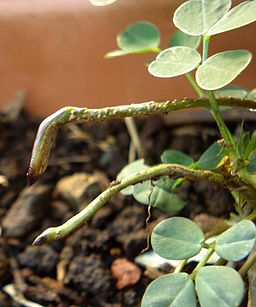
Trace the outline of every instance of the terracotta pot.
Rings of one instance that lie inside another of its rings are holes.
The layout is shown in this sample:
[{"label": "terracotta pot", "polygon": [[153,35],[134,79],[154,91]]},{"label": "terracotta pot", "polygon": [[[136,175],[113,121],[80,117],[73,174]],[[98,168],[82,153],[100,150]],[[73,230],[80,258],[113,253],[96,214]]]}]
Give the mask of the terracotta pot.
[{"label": "terracotta pot", "polygon": [[[24,89],[27,93],[26,106],[29,111],[39,115],[47,115],[59,108],[66,105],[72,105],[94,107],[122,104],[151,100],[171,99],[189,96],[194,96],[193,91],[182,77],[172,79],[158,79],[149,75],[144,64],[147,60],[154,59],[155,55],[132,56],[109,60],[103,58],[105,53],[117,48],[115,40],[116,35],[131,23],[140,20],[147,20],[156,24],[161,31],[163,37],[161,47],[165,47],[171,33],[174,29],[171,20],[172,13],[181,1],[151,0],[120,0],[115,4],[105,7],[94,7],[86,0],[17,0],[7,1],[1,0],[0,5],[0,73],[1,77],[0,88],[0,101],[2,105],[8,103],[18,90]],[[211,52],[232,49],[247,48],[256,54],[255,41],[252,40],[256,33],[255,25],[250,25],[245,28],[214,37],[211,44]],[[235,83],[251,88],[255,86],[255,60],[246,71]]]}]

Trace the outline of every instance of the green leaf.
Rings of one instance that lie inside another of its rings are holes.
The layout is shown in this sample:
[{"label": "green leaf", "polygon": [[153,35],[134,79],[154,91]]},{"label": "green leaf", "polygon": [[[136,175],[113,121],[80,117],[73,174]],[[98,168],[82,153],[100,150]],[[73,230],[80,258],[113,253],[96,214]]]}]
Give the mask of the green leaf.
[{"label": "green leaf", "polygon": [[150,203],[153,207],[157,207],[159,209],[164,212],[172,212],[179,211],[185,206],[185,202],[177,195],[171,192],[172,187],[175,181],[167,177],[165,177],[153,183],[153,186],[150,181],[146,181],[135,185],[133,191],[133,195],[136,200],[140,203],[147,205]]},{"label": "green leaf", "polygon": [[255,242],[256,232],[254,223],[248,220],[243,220],[238,223],[220,235],[215,242],[215,250],[218,255],[224,259],[232,261],[238,261],[244,258],[249,254],[253,247]]},{"label": "green leaf", "polygon": [[227,51],[216,54],[207,59],[203,64],[198,67],[196,74],[196,79],[198,84],[202,89],[209,90],[215,90],[220,88],[228,84],[236,78],[247,66],[251,60],[252,56],[250,52],[246,50],[236,50],[232,51]]},{"label": "green leaf", "polygon": [[153,230],[151,238],[151,242],[153,250],[159,255],[164,258],[169,259],[176,260],[187,259],[199,253],[202,247],[201,244],[204,240],[204,235],[202,231],[195,223],[188,219],[180,217],[173,217],[165,220],[158,224]]},{"label": "green leaf", "polygon": [[243,298],[244,292],[244,287],[242,279],[238,273],[233,269],[228,267],[218,266],[208,266],[200,269],[196,276],[195,280],[196,286],[196,291],[198,295],[201,307],[225,307],[230,307],[239,306]]},{"label": "green leaf", "polygon": [[176,150],[168,149],[163,152],[161,156],[161,161],[166,164],[179,164],[185,166],[189,166],[193,164],[194,160],[189,156],[180,151]]},{"label": "green leaf", "polygon": [[225,86],[225,87],[218,89],[220,90],[215,91],[215,96],[224,97],[230,97],[245,98],[247,96],[248,92],[247,90],[239,86]]},{"label": "green leaf", "polygon": [[192,35],[200,35],[204,34],[221,18],[227,13],[231,5],[231,0],[192,0],[184,3],[175,11],[173,19],[175,26],[185,33]]},{"label": "green leaf", "polygon": [[199,169],[210,170],[217,168],[218,165],[223,158],[224,156],[223,148],[216,142],[215,142],[202,154],[198,162],[198,167]]},{"label": "green leaf", "polygon": [[129,53],[138,52],[144,50],[153,49],[153,50],[159,46],[160,40],[160,35],[158,30],[154,24],[146,22],[137,22],[129,26],[128,26],[126,30],[117,36],[117,43],[120,49],[131,52]]},{"label": "green leaf", "polygon": [[152,52],[159,52],[160,34],[156,26],[151,23],[145,22],[138,22],[129,26],[124,32],[120,33],[117,37],[117,44],[121,49],[108,52],[105,56],[105,58],[110,58],[132,54],[140,54]]},{"label": "green leaf", "polygon": [[[121,170],[117,176],[117,180],[121,180],[125,178],[143,170],[147,169],[150,166],[145,165],[143,159],[139,159],[127,165]],[[127,195],[131,195],[133,192],[134,186],[130,186],[121,191],[122,194]]]},{"label": "green leaf", "polygon": [[241,3],[232,9],[225,15],[215,24],[214,24],[212,28],[210,28],[207,34],[209,35],[213,35],[221,33],[244,26],[253,22],[256,21],[256,1],[246,1],[242,3]]},{"label": "green leaf", "polygon": [[93,5],[98,6],[105,6],[113,3],[117,1],[118,0],[89,0]]},{"label": "green leaf", "polygon": [[[253,151],[255,150],[256,146],[256,131],[254,131],[251,136],[246,148],[245,147],[244,154],[243,152],[245,158],[248,159],[249,157],[249,164],[250,166],[250,162],[255,161],[253,162],[255,165],[256,161],[256,151],[253,155]],[[255,170],[252,172],[256,172],[256,164],[255,166]]]},{"label": "green leaf", "polygon": [[199,47],[201,40],[201,36],[195,36],[189,35],[179,30],[177,30],[171,37],[168,47],[182,46],[187,47],[194,49],[196,49]]},{"label": "green leaf", "polygon": [[[189,166],[189,167],[193,168],[193,166],[194,160],[189,156],[180,151],[168,149],[163,152],[161,156],[161,160],[163,163],[170,164],[177,164],[185,166]],[[180,178],[176,180],[172,187],[173,190],[180,186],[183,182],[184,182],[185,178]]]},{"label": "green leaf", "polygon": [[194,285],[192,281],[189,277],[187,273],[177,273],[175,274],[167,274],[156,279],[150,283],[145,292],[142,299],[141,307],[171,307],[184,306],[195,307],[197,306]]},{"label": "green leaf", "polygon": [[[241,132],[238,143],[237,142],[237,147],[240,154],[246,158],[248,158],[248,154],[249,155],[251,150],[250,148],[251,144],[250,133],[248,130],[247,132],[241,131]],[[248,153],[246,152],[249,151]]]},{"label": "green leaf", "polygon": [[253,150],[250,155],[249,158],[249,163],[246,168],[247,171],[252,174],[255,173],[256,173],[256,150]]},{"label": "green leaf", "polygon": [[247,98],[252,100],[256,100],[256,88],[252,90],[248,93]]},{"label": "green leaf", "polygon": [[160,188],[168,192],[172,187],[175,182],[176,181],[167,176],[165,176],[158,180],[153,183],[156,187]]},{"label": "green leaf", "polygon": [[156,77],[165,78],[173,77],[177,76],[182,75],[195,69],[200,62],[201,58],[200,54],[195,50],[191,48],[178,46],[176,47],[172,47],[164,50],[158,54],[155,61],[151,62],[148,68],[150,74]]}]

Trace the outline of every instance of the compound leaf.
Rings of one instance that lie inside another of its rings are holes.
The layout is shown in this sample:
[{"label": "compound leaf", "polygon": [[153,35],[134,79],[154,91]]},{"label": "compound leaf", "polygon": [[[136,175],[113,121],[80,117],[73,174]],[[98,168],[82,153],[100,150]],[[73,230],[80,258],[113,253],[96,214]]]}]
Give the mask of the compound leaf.
[{"label": "compound leaf", "polygon": [[176,260],[187,259],[199,253],[202,247],[201,244],[204,240],[204,235],[202,231],[195,223],[188,219],[180,217],[172,217],[161,222],[154,228],[152,233],[151,240],[152,247],[155,252],[162,257],[168,259]]},{"label": "compound leaf", "polygon": [[196,291],[198,295],[200,303],[200,306],[204,307],[221,306],[230,307],[239,306],[243,298],[244,291],[244,287],[242,279],[239,274],[233,269],[228,267],[218,266],[208,266],[200,269],[196,276],[195,280],[196,286]]},{"label": "compound leaf", "polygon": [[209,35],[213,35],[221,33],[235,29],[244,26],[253,22],[256,21],[256,1],[245,1],[232,9],[225,15],[215,24],[214,24],[212,28],[210,28],[207,34]]},{"label": "compound leaf", "polygon": [[200,35],[204,34],[220,19],[226,14],[231,6],[231,0],[192,0],[184,3],[175,11],[173,19],[175,26],[185,33],[192,35]]},{"label": "compound leaf", "polygon": [[256,232],[254,223],[248,220],[243,220],[238,223],[220,235],[215,242],[215,250],[218,255],[224,259],[232,261],[238,261],[244,258],[249,254],[253,247],[255,242]]},{"label": "compound leaf", "polygon": [[227,51],[216,54],[207,59],[203,64],[198,67],[196,74],[196,79],[198,84],[202,89],[209,90],[215,90],[220,88],[228,84],[232,81],[244,70],[251,60],[252,56],[250,52],[246,50],[236,50],[232,51]]},{"label": "compound leaf", "polygon": [[200,62],[201,58],[200,54],[195,50],[191,48],[187,47],[178,46],[176,47],[172,47],[164,50],[158,54],[155,61],[151,62],[148,68],[149,73],[156,77],[165,78],[173,77],[177,76],[182,75],[195,69]]},{"label": "compound leaf", "polygon": [[195,307],[197,306],[194,285],[192,281],[189,277],[187,273],[178,273],[174,274],[167,274],[156,279],[148,286],[142,298],[141,307],[167,307],[186,306]]},{"label": "compound leaf", "polygon": [[179,30],[178,30],[174,32],[174,33],[171,37],[168,47],[183,46],[188,47],[193,49],[197,49],[199,47],[201,40],[201,36],[195,36],[189,35]]}]

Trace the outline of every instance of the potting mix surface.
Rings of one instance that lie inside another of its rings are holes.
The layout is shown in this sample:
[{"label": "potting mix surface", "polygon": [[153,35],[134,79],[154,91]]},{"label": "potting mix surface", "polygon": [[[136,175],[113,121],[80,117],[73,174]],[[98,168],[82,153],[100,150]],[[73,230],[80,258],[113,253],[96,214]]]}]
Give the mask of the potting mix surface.
[{"label": "potting mix surface", "polygon": [[[40,180],[29,188],[26,183],[26,175],[34,139],[40,121],[29,117],[24,109],[11,110],[0,112],[0,224],[1,228],[0,245],[0,306],[82,306],[105,307],[138,306],[146,287],[152,279],[164,272],[173,272],[170,264],[156,269],[146,268],[136,263],[134,259],[147,247],[147,237],[155,224],[174,213],[162,213],[156,209],[152,209],[150,221],[145,223],[148,215],[147,207],[138,203],[130,196],[117,195],[96,214],[90,222],[66,239],[37,247],[32,245],[33,240],[46,228],[59,225],[78,212],[101,192],[106,189],[127,162],[130,139],[123,121],[105,122],[90,126],[80,125],[69,125],[60,129],[46,172]],[[161,153],[168,148],[181,150],[197,159],[206,148],[219,137],[214,125],[177,125],[172,127],[164,124],[162,117],[148,117],[136,120],[145,154],[145,159],[148,164],[159,163]],[[199,182],[186,181],[176,192],[186,201],[187,205],[178,215],[188,217],[195,221],[207,232],[219,219],[228,217],[233,207],[230,195],[220,186],[205,181]],[[189,264],[185,269],[189,271],[194,264]]]}]

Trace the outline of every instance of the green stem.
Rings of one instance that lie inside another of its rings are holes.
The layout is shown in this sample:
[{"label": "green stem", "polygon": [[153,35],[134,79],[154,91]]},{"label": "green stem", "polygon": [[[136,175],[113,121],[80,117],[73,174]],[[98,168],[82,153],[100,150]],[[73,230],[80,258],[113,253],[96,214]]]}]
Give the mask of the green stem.
[{"label": "green stem", "polygon": [[[225,123],[224,122],[220,112],[219,107],[214,95],[213,91],[208,91],[209,100],[212,112],[213,117],[215,120],[217,124],[220,131],[222,137],[229,148],[231,155],[232,156],[236,156],[237,152],[236,151],[236,146],[233,138]],[[208,56],[209,44],[210,40],[210,36],[206,35],[204,36],[203,37],[203,48],[202,63],[203,63],[207,60]]]},{"label": "green stem", "polygon": [[199,97],[203,97],[205,96],[204,93],[199,86],[198,86],[193,77],[190,73],[186,73],[185,75],[188,80],[198,95]]},{"label": "green stem", "polygon": [[120,181],[114,181],[107,190],[103,192],[88,205],[79,213],[60,226],[46,229],[43,233],[36,238],[33,244],[40,245],[53,240],[64,238],[83,226],[85,222],[92,218],[98,210],[102,208],[105,204],[119,192],[127,187],[150,179],[151,180],[164,176],[174,176],[185,177],[189,179],[196,180],[206,179],[211,180],[220,184],[225,184],[225,178],[221,175],[210,171],[202,170],[192,170],[186,167],[175,164],[162,164],[150,167],[140,172],[134,174]]},{"label": "green stem", "polygon": [[210,40],[210,36],[206,35],[207,36],[203,36],[203,48],[202,63],[204,63],[205,62],[208,56],[209,44]]},{"label": "green stem", "polygon": [[[30,185],[37,180],[45,171],[49,160],[50,152],[56,136],[58,129],[64,125],[70,123],[79,123],[90,124],[102,121],[114,119],[119,119],[132,116],[154,115],[159,114],[165,114],[169,112],[173,112],[177,110],[201,107],[210,107],[208,98],[197,98],[195,99],[186,99],[170,101],[158,102],[153,101],[141,103],[109,107],[98,109],[94,109],[70,107],[66,107],[61,109],[50,116],[43,121],[40,126],[34,143],[28,174],[28,181]],[[239,108],[256,110],[256,102],[252,100],[228,97],[222,97],[217,99],[218,104],[222,106],[230,106]]]},{"label": "green stem", "polygon": [[242,278],[243,277],[244,277],[252,266],[256,263],[256,250],[254,247],[254,249],[251,253],[247,259],[238,271]]},{"label": "green stem", "polygon": [[173,273],[177,273],[181,272],[183,268],[186,264],[188,260],[189,259],[183,259],[185,260],[181,260],[175,269]]},{"label": "green stem", "polygon": [[256,219],[256,210],[255,210],[247,216],[246,219],[253,221]]},{"label": "green stem", "polygon": [[202,267],[206,265],[208,261],[214,252],[214,249],[213,248],[209,248],[205,255],[202,259],[198,264],[190,275],[190,278],[193,279],[194,279],[197,273]]},{"label": "green stem", "polygon": [[212,114],[217,124],[220,131],[221,135],[224,140],[224,141],[229,148],[230,151],[233,156],[236,154],[236,145],[233,138],[224,121],[221,115],[219,108],[218,103],[212,91],[208,91],[210,106],[211,104]]}]

